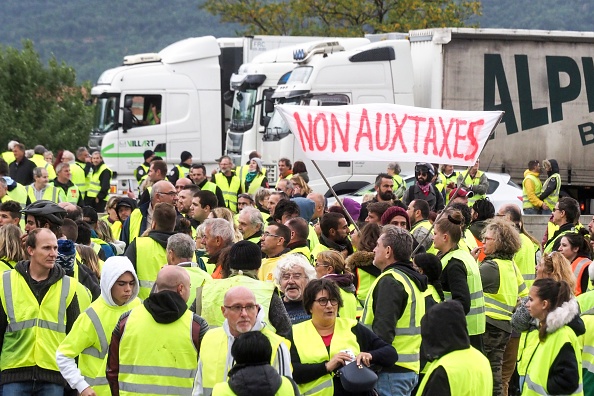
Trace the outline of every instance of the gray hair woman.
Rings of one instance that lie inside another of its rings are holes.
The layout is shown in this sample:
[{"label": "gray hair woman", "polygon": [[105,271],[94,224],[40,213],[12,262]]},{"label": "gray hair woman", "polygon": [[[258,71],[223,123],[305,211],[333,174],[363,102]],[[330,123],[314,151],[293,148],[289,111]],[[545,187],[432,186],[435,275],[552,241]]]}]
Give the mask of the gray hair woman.
[{"label": "gray hair woman", "polygon": [[298,254],[289,254],[280,259],[274,271],[274,277],[275,281],[280,287],[280,289],[283,294],[283,302],[293,325],[302,322],[311,318],[311,317],[305,310],[303,306],[303,292],[306,286],[311,280],[316,279],[316,272],[305,256]]}]

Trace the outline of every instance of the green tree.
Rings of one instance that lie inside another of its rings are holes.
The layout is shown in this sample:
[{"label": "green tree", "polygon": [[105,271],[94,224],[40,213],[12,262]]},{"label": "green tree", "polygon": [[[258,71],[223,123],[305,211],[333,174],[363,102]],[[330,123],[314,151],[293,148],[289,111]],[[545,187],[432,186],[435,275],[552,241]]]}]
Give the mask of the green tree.
[{"label": "green tree", "polygon": [[481,15],[481,1],[467,0],[297,0],[206,0],[203,7],[211,13],[220,17],[223,22],[237,23],[245,27],[244,34],[293,35],[360,36],[366,33],[405,32],[411,29],[421,29],[435,27],[458,27],[465,26],[465,21],[471,17]]},{"label": "green tree", "polygon": [[40,143],[50,150],[73,149],[86,144],[92,121],[92,109],[84,105],[84,92],[89,92],[89,87],[85,88],[76,84],[75,70],[63,63],[59,64],[53,56],[47,66],[43,65],[38,54],[35,50],[32,41],[23,41],[23,49],[19,50],[11,47],[0,47],[0,151],[4,151],[8,142],[14,139],[25,144],[28,149]]}]

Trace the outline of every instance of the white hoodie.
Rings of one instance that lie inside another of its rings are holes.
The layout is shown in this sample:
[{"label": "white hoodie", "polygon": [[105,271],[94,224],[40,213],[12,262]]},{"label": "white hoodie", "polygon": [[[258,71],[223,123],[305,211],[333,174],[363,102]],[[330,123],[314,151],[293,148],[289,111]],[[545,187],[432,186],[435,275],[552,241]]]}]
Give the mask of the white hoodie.
[{"label": "white hoodie", "polygon": [[[112,330],[122,314],[139,305],[141,301],[137,298],[139,290],[139,282],[131,261],[126,256],[112,256],[106,260],[103,266],[100,283],[101,295],[88,309],[95,308],[96,313],[106,312],[105,305],[110,314],[108,318],[98,316],[103,326]],[[80,393],[90,386],[86,381],[75,361],[75,357],[79,355],[85,348],[94,346],[81,344],[80,339],[84,338],[87,340],[96,339],[96,334],[85,336],[79,333],[88,331],[90,320],[85,310],[76,320],[71,331],[59,347],[56,354],[56,360],[61,373],[71,387]],[[131,298],[123,306],[119,306],[113,301],[111,290],[118,278],[129,271],[135,279],[135,285],[132,291]],[[106,331],[107,343],[111,342],[111,331]],[[61,348],[71,351],[67,356],[61,352]],[[106,324],[104,320],[111,322]]]},{"label": "white hoodie", "polygon": [[[286,376],[292,378],[290,357],[290,353],[287,347],[284,343],[281,343],[278,349],[275,360],[272,365],[281,376]],[[228,322],[226,318],[223,324],[223,328],[228,338],[227,363],[226,361],[227,373],[234,366],[234,359],[231,354],[231,350],[235,337],[230,332]],[[194,383],[194,387],[192,392],[192,396],[203,396],[202,376],[203,361],[200,356]],[[251,331],[260,331],[267,325],[264,321],[265,315],[265,310],[261,305],[255,323]]]}]

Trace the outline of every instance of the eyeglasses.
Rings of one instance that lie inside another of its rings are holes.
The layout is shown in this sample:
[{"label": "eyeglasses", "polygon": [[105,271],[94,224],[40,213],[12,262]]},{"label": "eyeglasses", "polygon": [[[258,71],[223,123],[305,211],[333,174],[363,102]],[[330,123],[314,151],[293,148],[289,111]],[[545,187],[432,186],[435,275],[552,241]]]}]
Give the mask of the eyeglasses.
[{"label": "eyeglasses", "polygon": [[282,280],[288,281],[292,278],[293,280],[297,280],[297,281],[306,276],[303,275],[305,274],[295,273],[285,273],[281,276]]},{"label": "eyeglasses", "polygon": [[278,237],[278,238],[282,238],[283,237],[275,234],[273,234],[267,231],[266,231],[261,235],[265,238],[269,236]]},{"label": "eyeglasses", "polygon": [[258,306],[257,305],[249,304],[250,305],[240,306],[242,305],[224,306],[224,307],[229,310],[236,314],[237,314],[241,313],[245,308],[246,313],[252,313],[256,310]]},{"label": "eyeglasses", "polygon": [[158,192],[157,194],[164,195],[172,196],[176,196],[177,194],[177,192],[173,191],[171,191],[166,193],[162,192]]},{"label": "eyeglasses", "polygon": [[334,306],[338,305],[338,299],[332,298],[330,299],[323,297],[313,301],[317,302],[320,306],[325,307],[330,302],[331,305]]},{"label": "eyeglasses", "polygon": [[315,263],[315,267],[328,267],[332,265],[329,264],[324,264],[326,263],[316,261]]}]

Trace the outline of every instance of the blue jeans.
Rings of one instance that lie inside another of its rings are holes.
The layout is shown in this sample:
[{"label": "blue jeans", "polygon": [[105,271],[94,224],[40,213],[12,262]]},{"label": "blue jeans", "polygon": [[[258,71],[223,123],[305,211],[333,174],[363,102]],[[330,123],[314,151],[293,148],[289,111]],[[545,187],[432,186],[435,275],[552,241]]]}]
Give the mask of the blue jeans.
[{"label": "blue jeans", "polygon": [[376,385],[376,389],[379,395],[380,396],[410,396],[418,381],[418,374],[413,372],[393,373],[381,372],[378,376],[378,381]]},{"label": "blue jeans", "polygon": [[31,381],[9,383],[2,386],[3,396],[63,396],[64,392],[64,387],[60,385],[43,381],[29,380]]},{"label": "blue jeans", "polygon": [[539,210],[535,208],[524,208],[523,211],[524,214],[529,215],[538,215]]}]

